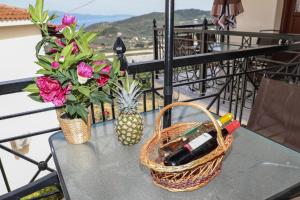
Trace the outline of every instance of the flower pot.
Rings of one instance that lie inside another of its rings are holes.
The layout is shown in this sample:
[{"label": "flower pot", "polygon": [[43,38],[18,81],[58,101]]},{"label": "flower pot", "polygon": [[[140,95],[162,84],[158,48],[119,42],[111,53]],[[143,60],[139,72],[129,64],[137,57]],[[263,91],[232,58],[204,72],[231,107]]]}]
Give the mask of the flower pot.
[{"label": "flower pot", "polygon": [[91,121],[92,121],[91,117],[91,113],[89,113],[88,118],[88,122],[86,123],[81,119],[69,119],[59,110],[57,110],[58,118],[61,128],[68,143],[73,144],[82,144],[88,142],[91,136]]}]

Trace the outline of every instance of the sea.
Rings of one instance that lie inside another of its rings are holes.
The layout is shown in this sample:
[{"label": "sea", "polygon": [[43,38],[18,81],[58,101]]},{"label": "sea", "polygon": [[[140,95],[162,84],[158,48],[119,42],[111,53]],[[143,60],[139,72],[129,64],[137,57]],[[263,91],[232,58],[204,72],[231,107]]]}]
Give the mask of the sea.
[{"label": "sea", "polygon": [[[94,24],[98,23],[107,22],[112,22],[124,20],[129,18],[133,16],[131,15],[88,15],[73,13],[72,13],[68,15],[76,16],[78,26],[82,26],[87,27]],[[55,24],[61,24],[61,20],[64,14],[65,13],[59,12],[57,12],[53,11],[55,12],[50,12],[50,14],[54,14],[58,16],[56,19],[52,20],[52,23]]]}]

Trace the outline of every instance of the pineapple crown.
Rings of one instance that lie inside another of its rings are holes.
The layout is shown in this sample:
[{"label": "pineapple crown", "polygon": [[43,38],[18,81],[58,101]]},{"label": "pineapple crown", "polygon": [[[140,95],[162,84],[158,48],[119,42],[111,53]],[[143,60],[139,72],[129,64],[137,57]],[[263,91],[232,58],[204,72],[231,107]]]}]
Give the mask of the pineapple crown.
[{"label": "pineapple crown", "polygon": [[139,85],[139,82],[135,80],[130,81],[127,73],[124,80],[125,81],[121,81],[117,84],[115,84],[116,88],[112,90],[114,91],[114,92],[117,96],[119,108],[121,112],[126,113],[136,113],[138,108],[139,103],[138,102],[138,98],[141,94],[141,89]]}]

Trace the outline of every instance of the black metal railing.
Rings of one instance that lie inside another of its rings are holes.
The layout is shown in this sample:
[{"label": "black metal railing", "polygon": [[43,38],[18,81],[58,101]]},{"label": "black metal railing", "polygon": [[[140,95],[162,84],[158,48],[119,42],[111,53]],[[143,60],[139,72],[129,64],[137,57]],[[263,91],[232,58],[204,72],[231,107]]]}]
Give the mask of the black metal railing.
[{"label": "black metal railing", "polygon": [[[179,98],[179,101],[200,101],[206,105],[208,109],[217,114],[224,112],[233,112],[236,118],[246,124],[247,118],[244,111],[250,111],[254,101],[261,78],[264,74],[275,73],[287,80],[291,80],[297,82],[299,78],[299,59],[295,59],[292,63],[271,64],[265,61],[261,61],[261,58],[265,58],[276,53],[288,51],[299,55],[294,51],[300,49],[298,42],[293,44],[274,45],[223,52],[215,52],[176,57],[173,62],[176,77],[173,78],[174,88],[183,88],[181,93],[188,93],[193,95],[184,94],[185,98]],[[153,61],[140,63],[135,63],[129,64],[127,71],[133,78],[142,82],[144,86],[141,102],[142,106],[140,111],[144,112],[157,109],[160,105],[159,101],[163,98],[163,92],[164,87],[161,81],[163,78],[162,73],[156,73],[164,70],[164,61],[158,59]],[[48,168],[47,164],[51,158],[51,154],[43,161],[36,161],[5,146],[4,143],[20,139],[52,133],[61,129],[58,126],[53,128],[30,133],[20,133],[15,137],[6,138],[0,140],[0,149],[17,156],[37,166],[37,171],[29,182],[34,181],[39,173],[46,170],[51,172],[55,169]],[[103,104],[98,107],[92,106],[93,123],[117,118],[118,110],[114,101],[110,106]],[[25,79],[0,83],[0,96],[20,92],[27,85],[33,81],[31,79]],[[54,110],[57,108],[51,107],[50,108],[38,109],[30,111],[12,114],[4,116],[0,116],[0,121]],[[8,192],[11,190],[4,166],[0,159],[0,169]],[[198,30],[202,34],[211,33],[210,31],[204,30]],[[105,117],[106,109],[109,109],[111,116]],[[222,34],[229,34],[229,32],[222,32]],[[287,39],[291,36],[283,36]],[[275,37],[283,38],[281,35]],[[99,116],[103,116],[101,120]],[[205,71],[205,76],[202,75]],[[112,91],[110,94],[113,97]]]}]

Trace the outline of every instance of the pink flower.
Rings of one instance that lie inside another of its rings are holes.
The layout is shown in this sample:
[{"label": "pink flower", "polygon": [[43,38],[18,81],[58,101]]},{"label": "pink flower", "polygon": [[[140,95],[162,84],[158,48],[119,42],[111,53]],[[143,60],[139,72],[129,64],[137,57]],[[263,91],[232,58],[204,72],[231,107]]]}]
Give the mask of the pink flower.
[{"label": "pink flower", "polygon": [[111,70],[111,66],[108,65],[102,69],[100,73],[101,73],[99,79],[97,79],[97,82],[100,87],[101,87],[105,86],[108,82],[110,78],[109,75]]},{"label": "pink flower", "polygon": [[58,69],[60,66],[59,62],[55,61],[51,63],[51,67],[54,69]]},{"label": "pink flower", "polygon": [[55,42],[58,46],[63,47],[65,47],[66,46],[64,42],[63,43],[61,39],[56,39]]},{"label": "pink flower", "polygon": [[79,48],[75,41],[74,41],[71,43],[73,47],[72,48],[72,54],[77,54],[79,52]]},{"label": "pink flower", "polygon": [[93,74],[93,68],[89,65],[83,62],[81,62],[77,67],[77,74],[82,77],[87,78],[91,78]]},{"label": "pink flower", "polygon": [[105,74],[109,75],[111,70],[111,66],[109,65],[105,66],[102,70],[101,68],[101,73],[104,74]]},{"label": "pink flower", "polygon": [[51,48],[51,50],[50,48],[48,53],[53,54],[59,52],[55,49]]},{"label": "pink flower", "polygon": [[63,29],[72,25],[76,25],[76,17],[74,16],[68,15],[64,15],[64,17],[62,19],[62,24],[57,26],[55,29],[55,31],[62,31]]},{"label": "pink flower", "polygon": [[74,16],[68,15],[64,15],[64,17],[62,19],[62,25],[69,26],[77,24],[76,23],[76,17]]},{"label": "pink flower", "polygon": [[109,80],[109,76],[107,75],[100,75],[100,77],[101,78],[97,79],[97,82],[100,87],[104,87],[108,82]]},{"label": "pink flower", "polygon": [[60,83],[56,80],[49,78],[51,77],[41,76],[43,77],[39,77],[36,82],[40,90],[40,95],[44,102],[51,102],[56,106],[63,106],[66,101],[66,95],[70,93],[72,87],[69,83],[67,87],[63,88],[62,87]]}]

